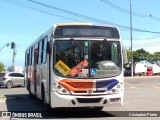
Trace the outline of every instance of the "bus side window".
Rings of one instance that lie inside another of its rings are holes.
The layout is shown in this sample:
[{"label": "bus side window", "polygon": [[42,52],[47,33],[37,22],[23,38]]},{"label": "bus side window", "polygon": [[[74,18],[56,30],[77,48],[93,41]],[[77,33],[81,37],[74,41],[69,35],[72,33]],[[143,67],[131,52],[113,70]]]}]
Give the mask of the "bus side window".
[{"label": "bus side window", "polygon": [[33,63],[31,63],[33,66],[34,62],[34,45],[32,48],[32,55],[31,58],[32,56],[31,62]]},{"label": "bus side window", "polygon": [[41,63],[40,59],[41,61],[41,44],[40,43],[42,42],[39,42],[38,45],[38,54],[37,63],[40,64]]},{"label": "bus side window", "polygon": [[43,56],[44,44],[44,38],[41,42],[41,63],[43,63]]},{"label": "bus side window", "polygon": [[38,64],[38,48],[39,50],[38,44],[35,44],[34,47],[34,54],[33,58],[34,56],[34,62],[33,60],[34,65],[37,64]]},{"label": "bus side window", "polygon": [[42,41],[40,41],[39,44],[38,57],[38,64],[41,64],[41,58],[42,46]]},{"label": "bus side window", "polygon": [[48,37],[45,37],[43,44],[44,44],[43,47],[43,63],[46,63],[46,59],[47,55],[46,57],[47,49],[47,45]]},{"label": "bus side window", "polygon": [[30,65],[32,65],[32,53],[33,49],[31,47],[30,49]]},{"label": "bus side window", "polygon": [[27,64],[29,67],[30,63],[30,50],[28,50],[27,57]]},{"label": "bus side window", "polygon": [[46,63],[46,54],[47,50],[46,52],[47,47],[47,43],[48,37],[47,37],[43,39],[38,43],[38,59],[37,57],[38,61],[38,64]]}]

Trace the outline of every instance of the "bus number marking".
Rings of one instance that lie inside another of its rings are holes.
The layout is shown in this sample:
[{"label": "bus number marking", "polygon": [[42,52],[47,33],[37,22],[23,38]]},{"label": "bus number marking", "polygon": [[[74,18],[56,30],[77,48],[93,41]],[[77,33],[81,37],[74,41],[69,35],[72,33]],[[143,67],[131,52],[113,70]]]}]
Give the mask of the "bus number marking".
[{"label": "bus number marking", "polygon": [[60,60],[55,64],[55,68],[65,76],[69,73],[71,69],[63,62]]}]

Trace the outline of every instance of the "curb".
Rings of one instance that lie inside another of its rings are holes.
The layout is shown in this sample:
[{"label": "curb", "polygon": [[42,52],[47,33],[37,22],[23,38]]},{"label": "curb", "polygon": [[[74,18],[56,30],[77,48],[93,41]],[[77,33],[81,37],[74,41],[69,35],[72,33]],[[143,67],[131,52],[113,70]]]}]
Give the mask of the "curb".
[{"label": "curb", "polygon": [[149,78],[156,77],[160,77],[160,76],[132,76],[134,77],[130,76],[124,76],[124,78],[138,78],[136,77],[143,78],[144,77],[145,79],[145,77]]},{"label": "curb", "polygon": [[124,76],[124,80],[127,79],[131,79],[140,78],[144,79],[144,78],[148,79],[153,78],[160,78],[160,76],[132,76],[134,77],[128,76]]}]

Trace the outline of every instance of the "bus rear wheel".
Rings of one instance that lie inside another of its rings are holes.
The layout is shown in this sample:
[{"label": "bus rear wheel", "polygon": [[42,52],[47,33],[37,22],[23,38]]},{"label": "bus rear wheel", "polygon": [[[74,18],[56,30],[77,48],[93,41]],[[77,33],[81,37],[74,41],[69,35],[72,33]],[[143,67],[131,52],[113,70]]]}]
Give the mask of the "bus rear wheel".
[{"label": "bus rear wheel", "polygon": [[45,102],[45,97],[44,86],[42,84],[41,89],[41,99],[44,104]]},{"label": "bus rear wheel", "polygon": [[27,89],[29,93],[29,98],[32,99],[34,98],[34,96],[31,92],[30,82],[28,82]]}]

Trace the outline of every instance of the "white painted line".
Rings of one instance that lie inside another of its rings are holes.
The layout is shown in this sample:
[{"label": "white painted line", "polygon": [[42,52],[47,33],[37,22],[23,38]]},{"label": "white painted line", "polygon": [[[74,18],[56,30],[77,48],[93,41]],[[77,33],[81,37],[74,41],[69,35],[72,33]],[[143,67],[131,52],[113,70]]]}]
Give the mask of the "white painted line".
[{"label": "white painted line", "polygon": [[158,89],[160,90],[160,87],[156,86],[152,86],[153,88]]},{"label": "white painted line", "polygon": [[135,89],[139,89],[139,88],[134,86],[130,86],[130,88]]}]

